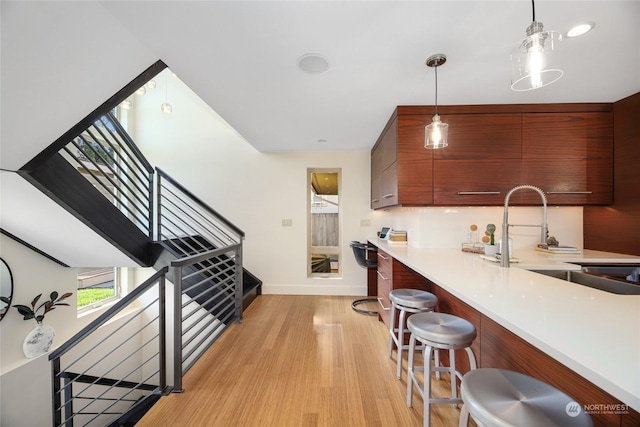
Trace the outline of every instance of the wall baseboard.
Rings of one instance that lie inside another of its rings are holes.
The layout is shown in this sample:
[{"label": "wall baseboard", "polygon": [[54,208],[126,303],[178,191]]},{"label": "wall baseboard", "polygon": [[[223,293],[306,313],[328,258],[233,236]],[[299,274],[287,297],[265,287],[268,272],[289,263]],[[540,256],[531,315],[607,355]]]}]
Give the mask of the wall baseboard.
[{"label": "wall baseboard", "polygon": [[367,296],[367,289],[366,283],[360,286],[332,286],[310,285],[289,285],[267,284],[262,284],[262,294],[287,295],[299,295],[348,296]]}]

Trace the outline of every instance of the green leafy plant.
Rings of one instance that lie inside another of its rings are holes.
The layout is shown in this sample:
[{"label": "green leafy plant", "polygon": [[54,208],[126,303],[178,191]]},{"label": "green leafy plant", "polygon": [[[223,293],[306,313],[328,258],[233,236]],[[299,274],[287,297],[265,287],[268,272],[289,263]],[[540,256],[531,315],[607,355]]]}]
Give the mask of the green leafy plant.
[{"label": "green leafy plant", "polygon": [[488,243],[491,245],[495,245],[495,236],[494,234],[496,230],[496,226],[493,224],[487,224],[486,229],[486,231],[489,237],[490,242]]},{"label": "green leafy plant", "polygon": [[[16,304],[14,306],[23,317],[23,320],[35,319],[39,325],[42,321],[47,313],[55,309],[56,306],[69,306],[68,303],[63,302],[73,294],[69,292],[59,296],[58,292],[54,291],[50,293],[50,299],[42,303],[36,308],[36,306],[41,298],[42,294],[37,295],[31,302],[30,307],[25,305]],[[41,314],[37,314],[43,309],[45,310]]]}]

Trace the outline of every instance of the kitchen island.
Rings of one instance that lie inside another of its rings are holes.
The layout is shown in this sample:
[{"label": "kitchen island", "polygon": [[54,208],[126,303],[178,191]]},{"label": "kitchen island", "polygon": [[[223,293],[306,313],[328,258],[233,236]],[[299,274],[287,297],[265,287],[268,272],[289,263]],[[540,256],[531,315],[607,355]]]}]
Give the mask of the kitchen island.
[{"label": "kitchen island", "polygon": [[[436,249],[397,245],[384,240],[370,239],[369,241],[402,265],[424,277],[431,283],[479,313],[486,325],[495,324],[524,341],[631,408],[631,421],[624,421],[629,417],[622,416],[622,425],[633,425],[640,410],[640,296],[613,294],[529,271],[526,269],[565,270],[579,270],[580,266],[572,263],[640,263],[640,257],[585,250],[579,255],[554,255],[531,250],[513,252],[521,260],[507,268],[483,259],[479,255],[463,252],[458,249]],[[491,362],[483,364],[484,353],[488,346],[481,348],[480,366],[490,366]],[[586,401],[580,404],[601,405],[612,403],[601,401]],[[593,411],[607,411],[612,408],[596,406]]]}]

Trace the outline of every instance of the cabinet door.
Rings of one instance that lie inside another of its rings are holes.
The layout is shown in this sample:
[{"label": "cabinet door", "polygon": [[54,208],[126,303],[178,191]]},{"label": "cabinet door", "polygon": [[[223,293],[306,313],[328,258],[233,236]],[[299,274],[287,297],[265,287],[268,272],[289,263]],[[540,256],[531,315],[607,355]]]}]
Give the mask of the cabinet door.
[{"label": "cabinet door", "polygon": [[441,118],[449,124],[449,146],[443,149],[435,150],[434,155],[434,161],[445,160],[470,160],[474,159],[491,160],[498,162],[503,159],[520,159],[522,155],[521,128],[522,114],[456,114]]},{"label": "cabinet door", "polygon": [[431,116],[421,115],[407,115],[399,117],[398,132],[398,150],[397,169],[398,203],[404,206],[421,206],[433,204],[433,150],[424,149],[425,127],[431,120]]},{"label": "cabinet door", "polygon": [[[500,162],[489,160],[440,160],[434,162],[434,204],[442,206],[453,205],[473,205],[498,206],[503,204],[507,192],[521,182],[521,161],[516,159]],[[511,200],[517,203],[519,199],[519,195],[515,193]]]},{"label": "cabinet door", "polygon": [[381,203],[382,207],[394,206],[398,204],[398,195],[399,191],[398,184],[398,177],[397,162],[390,166],[382,173],[381,180]]},{"label": "cabinet door", "polygon": [[[548,195],[549,204],[564,205],[608,204],[613,203],[613,148],[612,113],[587,112],[583,113],[523,114],[523,183],[540,187]],[[536,194],[523,194],[523,203],[536,203]]]},{"label": "cabinet door", "polygon": [[[586,159],[550,159],[542,161],[541,160],[523,160],[523,183],[536,186],[543,190],[547,198],[548,204],[555,205],[582,205],[587,203],[591,191],[587,185],[588,163]],[[540,196],[536,192],[530,191],[520,191],[523,204],[541,204]]]},{"label": "cabinet door", "polygon": [[372,178],[371,185],[371,209],[377,209],[382,207],[382,176],[380,175]]},{"label": "cabinet door", "polygon": [[587,151],[588,115],[597,113],[532,113],[523,115],[522,134],[522,155],[523,159],[546,159],[550,160],[583,159],[587,158]]}]

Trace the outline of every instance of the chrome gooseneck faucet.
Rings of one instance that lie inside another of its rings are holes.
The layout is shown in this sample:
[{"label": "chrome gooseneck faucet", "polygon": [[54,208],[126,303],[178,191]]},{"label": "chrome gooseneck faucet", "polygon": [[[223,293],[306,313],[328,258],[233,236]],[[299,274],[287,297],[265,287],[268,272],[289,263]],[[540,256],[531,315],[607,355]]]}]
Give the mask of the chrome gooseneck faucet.
[{"label": "chrome gooseneck faucet", "polygon": [[530,185],[521,185],[515,187],[508,192],[505,198],[502,231],[502,237],[501,260],[500,265],[503,267],[510,267],[509,246],[509,239],[508,206],[509,200],[512,194],[518,190],[527,189],[533,190],[539,193],[541,197],[543,205],[543,219],[541,225],[513,224],[510,226],[526,226],[541,227],[541,243],[546,244],[548,232],[547,217],[547,200],[545,194],[540,188]]}]

